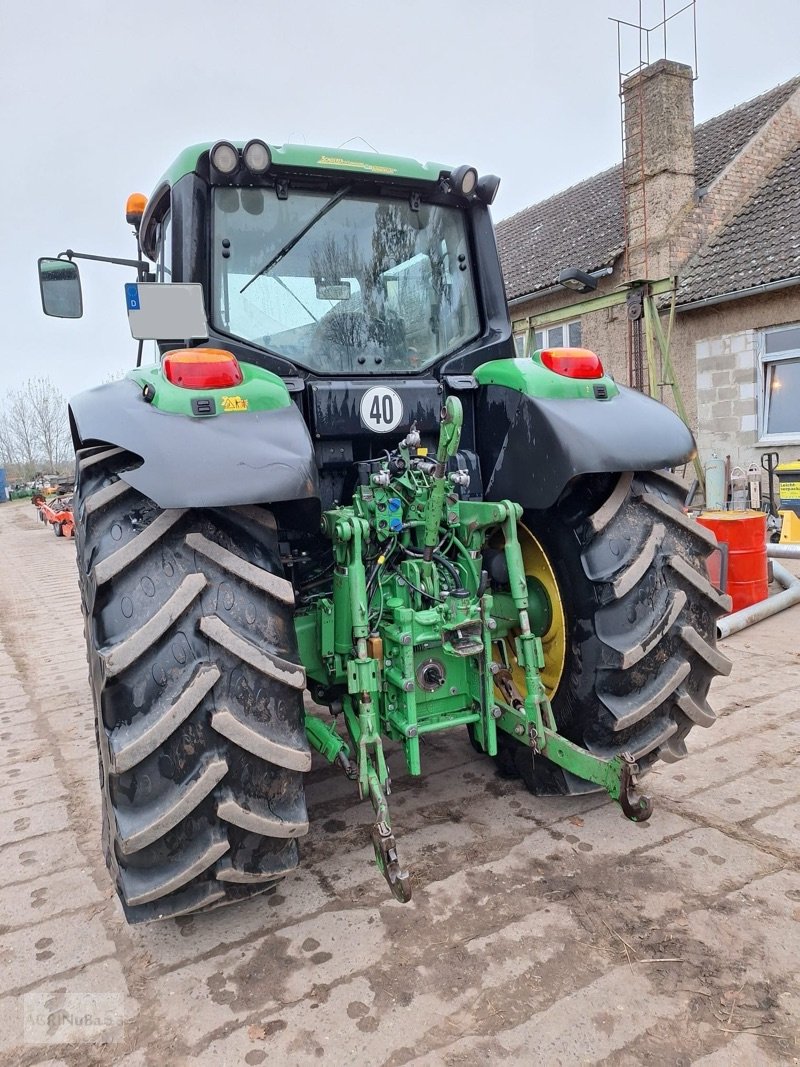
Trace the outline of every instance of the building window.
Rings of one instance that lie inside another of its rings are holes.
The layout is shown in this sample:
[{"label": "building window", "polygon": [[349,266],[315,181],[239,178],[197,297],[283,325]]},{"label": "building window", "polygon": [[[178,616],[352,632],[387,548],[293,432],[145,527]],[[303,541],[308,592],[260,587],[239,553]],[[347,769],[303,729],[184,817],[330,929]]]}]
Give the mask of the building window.
[{"label": "building window", "polygon": [[581,320],[577,319],[569,322],[551,326],[542,326],[534,331],[531,339],[531,329],[520,328],[520,324],[516,324],[514,335],[515,354],[519,357],[523,357],[536,350],[558,347],[581,347]]},{"label": "building window", "polygon": [[552,326],[544,326],[534,332],[534,349],[541,349],[559,347],[581,347],[581,323],[579,319],[570,322]]},{"label": "building window", "polygon": [[765,330],[760,339],[759,352],[759,433],[761,441],[776,443],[800,440],[800,324]]}]

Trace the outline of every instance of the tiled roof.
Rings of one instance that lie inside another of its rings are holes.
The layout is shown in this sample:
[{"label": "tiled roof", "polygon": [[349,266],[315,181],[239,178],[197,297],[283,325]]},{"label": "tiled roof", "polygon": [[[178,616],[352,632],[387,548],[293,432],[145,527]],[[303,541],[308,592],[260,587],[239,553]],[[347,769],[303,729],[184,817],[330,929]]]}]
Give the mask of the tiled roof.
[{"label": "tiled roof", "polygon": [[496,229],[498,246],[508,300],[555,285],[558,274],[567,265],[589,272],[609,264],[623,251],[623,235],[621,168],[617,166],[563,191],[498,223]]},{"label": "tiled roof", "polygon": [[[610,265],[622,251],[624,239],[621,168],[617,165],[499,222],[496,227],[499,251],[509,300],[556,285],[557,274],[566,266],[575,266],[588,272]],[[798,77],[695,127],[695,154],[698,189],[706,187],[715,179],[767,119],[778,110],[800,84]]]},{"label": "tiled roof", "polygon": [[754,196],[689,262],[682,271],[678,295],[679,304],[734,292],[800,275],[800,146],[798,146],[770,176]]}]

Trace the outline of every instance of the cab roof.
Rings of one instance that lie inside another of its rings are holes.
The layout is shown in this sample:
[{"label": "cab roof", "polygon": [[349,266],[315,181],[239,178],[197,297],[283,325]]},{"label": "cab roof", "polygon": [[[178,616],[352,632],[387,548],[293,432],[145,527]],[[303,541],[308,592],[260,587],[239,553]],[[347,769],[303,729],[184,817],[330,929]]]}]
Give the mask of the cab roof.
[{"label": "cab roof", "polygon": [[[449,173],[452,168],[445,164],[431,162],[423,163],[410,158],[338,148],[290,144],[280,146],[269,144],[273,165],[304,170],[335,171],[342,173],[358,173],[369,176],[436,182],[443,173]],[[211,149],[216,142],[207,142],[186,147],[168,168],[158,185],[167,184],[172,185],[185,175],[196,171],[200,157]],[[244,148],[245,142],[230,141],[239,150]]]}]

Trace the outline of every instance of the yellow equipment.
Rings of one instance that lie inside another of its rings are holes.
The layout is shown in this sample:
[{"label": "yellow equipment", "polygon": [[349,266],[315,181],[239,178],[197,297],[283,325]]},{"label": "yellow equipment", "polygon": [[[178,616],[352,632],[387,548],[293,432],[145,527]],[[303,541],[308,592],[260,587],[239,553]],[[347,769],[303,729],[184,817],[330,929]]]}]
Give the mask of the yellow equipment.
[{"label": "yellow equipment", "polygon": [[781,464],[775,467],[775,472],[778,478],[779,511],[782,521],[780,543],[800,543],[800,460]]}]

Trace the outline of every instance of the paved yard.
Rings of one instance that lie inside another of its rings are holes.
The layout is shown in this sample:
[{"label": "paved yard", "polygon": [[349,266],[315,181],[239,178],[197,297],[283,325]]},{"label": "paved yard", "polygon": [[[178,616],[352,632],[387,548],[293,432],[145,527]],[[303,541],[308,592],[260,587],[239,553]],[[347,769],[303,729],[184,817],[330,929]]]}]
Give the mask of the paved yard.
[{"label": "paved yard", "polygon": [[725,642],[735,670],[711,692],[721,720],[710,730],[693,732],[690,759],[649,776],[657,810],[642,827],[625,822],[617,808],[597,795],[576,800],[539,800],[494,776],[492,762],[475,756],[461,731],[426,745],[424,780],[396,777],[392,803],[402,854],[416,879],[413,903],[393,903],[370,861],[368,805],[358,805],[345,778],[322,766],[312,772],[309,794],[313,830],[305,841],[303,869],[274,892],[234,908],[144,927],[125,926],[100,853],[97,771],[73,546],[37,523],[29,503],[0,506],[0,1059],[7,1064],[324,1064],[678,1064],[711,1066],[800,1062],[800,778],[800,606]]}]

